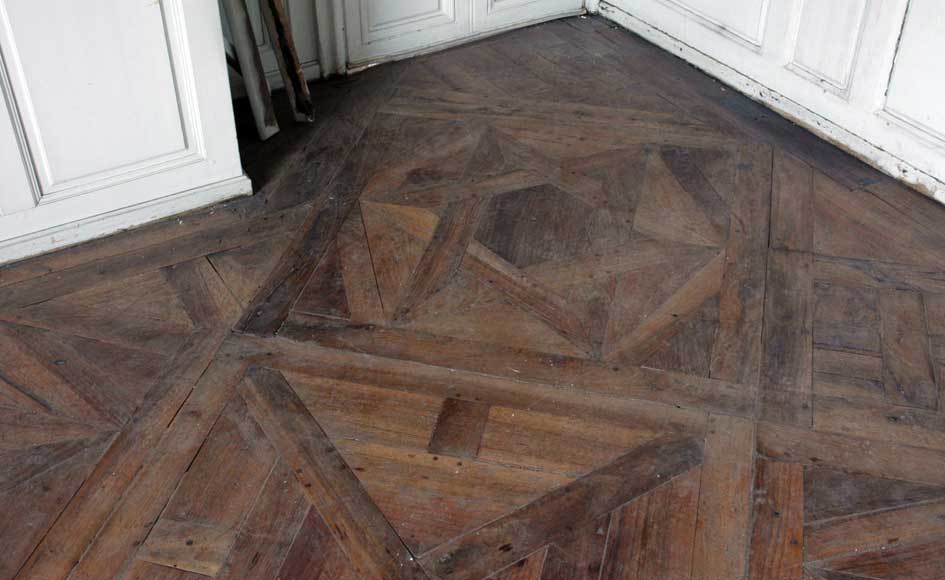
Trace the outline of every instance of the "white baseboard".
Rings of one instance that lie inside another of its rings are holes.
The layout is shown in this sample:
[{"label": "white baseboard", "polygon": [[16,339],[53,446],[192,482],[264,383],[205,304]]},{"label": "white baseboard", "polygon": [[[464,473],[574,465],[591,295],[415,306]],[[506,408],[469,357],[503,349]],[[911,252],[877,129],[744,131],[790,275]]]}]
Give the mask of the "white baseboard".
[{"label": "white baseboard", "polygon": [[599,14],[688,62],[741,93],[773,110],[782,116],[812,132],[881,171],[915,188],[940,202],[945,204],[945,183],[884,150],[764,85],[614,6],[604,1],[599,3]]},{"label": "white baseboard", "polygon": [[136,226],[217,203],[228,199],[253,194],[250,179],[244,175],[142,203],[5,240],[0,240],[0,264],[14,261],[52,250],[59,249],[112,234]]}]

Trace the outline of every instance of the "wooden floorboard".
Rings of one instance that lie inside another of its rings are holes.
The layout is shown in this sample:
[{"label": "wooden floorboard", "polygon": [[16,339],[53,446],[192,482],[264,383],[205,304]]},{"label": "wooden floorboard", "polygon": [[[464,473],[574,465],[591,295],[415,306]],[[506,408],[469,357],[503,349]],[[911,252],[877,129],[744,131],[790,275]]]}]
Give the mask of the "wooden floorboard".
[{"label": "wooden floorboard", "polygon": [[285,123],[281,134],[260,144],[237,103],[244,166],[259,188],[255,195],[0,268],[0,579],[287,579],[462,578],[472,580],[942,580],[945,567],[945,209],[712,80],[671,55],[595,17],[546,23],[314,85],[315,123]]}]

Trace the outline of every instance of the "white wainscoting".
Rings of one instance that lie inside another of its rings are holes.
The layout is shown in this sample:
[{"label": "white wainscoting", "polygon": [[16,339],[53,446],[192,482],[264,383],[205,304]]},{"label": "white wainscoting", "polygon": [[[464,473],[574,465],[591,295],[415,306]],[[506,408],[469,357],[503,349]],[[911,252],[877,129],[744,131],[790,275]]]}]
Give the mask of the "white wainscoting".
[{"label": "white wainscoting", "polygon": [[0,194],[0,262],[95,237],[152,219],[251,191],[240,166],[225,66],[219,15],[214,2],[101,0],[91,3],[68,0],[0,0],[0,81],[3,119],[0,123],[2,190]]},{"label": "white wainscoting", "polygon": [[603,0],[599,4],[600,13],[692,63],[739,90],[844,147],[870,163],[945,202],[945,110],[941,94],[945,93],[945,69],[938,65],[939,55],[945,53],[945,13],[939,0],[661,0]]}]

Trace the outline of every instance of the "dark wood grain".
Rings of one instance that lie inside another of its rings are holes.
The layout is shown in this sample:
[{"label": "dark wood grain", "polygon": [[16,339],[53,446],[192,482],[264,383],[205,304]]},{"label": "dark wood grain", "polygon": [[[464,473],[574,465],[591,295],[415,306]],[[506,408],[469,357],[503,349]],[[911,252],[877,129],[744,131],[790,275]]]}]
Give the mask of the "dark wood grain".
[{"label": "dark wood grain", "polygon": [[82,579],[469,578],[496,580],[706,579],[797,580],[941,580],[945,490],[945,210],[663,51],[594,17],[544,23],[313,85],[313,122],[291,122],[299,111],[283,93],[272,99],[283,131],[261,144],[243,101],[234,102],[242,161],[257,194],[0,268],[0,578]]},{"label": "dark wood grain", "polygon": [[761,329],[758,323],[763,309],[759,306],[764,300],[765,277],[768,236],[768,221],[764,216],[769,215],[771,179],[771,152],[762,148],[742,148],[739,155],[733,199],[733,218],[726,251],[726,270],[723,276],[720,304],[720,326],[712,357],[711,377],[740,382],[755,382],[759,374],[761,362]]},{"label": "dark wood grain", "polygon": [[779,151],[775,154],[773,164],[770,244],[772,248],[809,253],[813,248],[813,222],[811,218],[813,211],[812,170],[810,166],[791,155]]},{"label": "dark wood grain", "polygon": [[811,393],[812,385],[812,333],[813,285],[811,275],[811,254],[773,250],[768,255],[768,272],[764,319],[764,350],[762,362],[762,417],[767,420],[810,426],[812,421]]},{"label": "dark wood grain", "polygon": [[283,458],[288,463],[321,517],[327,521],[333,537],[341,544],[351,564],[360,574],[375,578],[426,578],[425,574],[363,488],[355,475],[339,455],[330,441],[280,374],[274,371],[252,367],[238,389],[252,412]]},{"label": "dark wood grain", "polygon": [[405,294],[394,315],[394,319],[404,319],[422,302],[426,300],[443,287],[462,262],[466,248],[472,237],[478,224],[478,216],[482,207],[482,199],[474,197],[447,204],[426,250],[407,285]]},{"label": "dark wood grain", "polygon": [[701,469],[693,469],[617,510],[612,517],[607,545],[606,560],[601,575],[603,579],[639,578],[666,579],[682,578],[689,575],[692,562],[693,538],[695,529],[701,473]]},{"label": "dark wood grain", "polygon": [[938,408],[938,389],[935,383],[927,336],[924,327],[924,304],[920,294],[906,291],[890,290],[880,292],[880,311],[882,319],[882,342],[885,373],[884,378],[887,395],[891,400],[902,404],[932,409]]},{"label": "dark wood grain", "polygon": [[506,563],[512,563],[537,549],[566,526],[571,526],[594,519],[695,465],[701,460],[701,445],[689,438],[670,442],[661,441],[640,448],[622,457],[613,463],[543,497],[539,500],[422,556],[420,562],[435,575],[444,578],[478,578]]},{"label": "dark wood grain", "polygon": [[754,521],[752,531],[749,578],[753,580],[776,578],[787,580],[799,580],[803,579],[804,545],[803,529],[805,518],[805,482],[803,466],[795,463],[779,463],[761,459],[756,464],[754,491]]}]

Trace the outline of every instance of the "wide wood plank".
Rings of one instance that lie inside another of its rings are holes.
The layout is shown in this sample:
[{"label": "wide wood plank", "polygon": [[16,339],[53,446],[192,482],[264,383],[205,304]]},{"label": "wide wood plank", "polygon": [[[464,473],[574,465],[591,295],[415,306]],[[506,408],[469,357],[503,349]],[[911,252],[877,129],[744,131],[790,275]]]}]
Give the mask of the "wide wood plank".
[{"label": "wide wood plank", "polygon": [[569,537],[556,539],[554,544],[548,547],[540,580],[596,580],[600,577],[607,538],[612,516],[608,514],[577,528]]},{"label": "wide wood plank", "polygon": [[65,270],[29,279],[6,287],[0,299],[0,311],[6,311],[47,301],[73,292],[77,289],[131,277],[212,253],[237,247],[277,235],[298,224],[308,208],[300,206],[274,213],[255,216],[248,219],[243,216],[219,227],[199,230],[191,235],[171,239],[166,242],[153,244],[132,252],[122,253],[96,261],[79,264]]},{"label": "wide wood plank", "polygon": [[167,426],[175,416],[224,338],[219,332],[207,331],[195,336],[171,362],[146,397],[144,402],[87,478],[54,526],[35,550],[21,572],[24,577],[34,576],[55,578],[67,575],[98,532],[119,500],[127,491],[138,472],[150,460],[151,452],[161,439]]},{"label": "wide wood plank", "polygon": [[233,397],[208,435],[205,442],[139,551],[139,558],[161,564],[210,576],[216,576],[236,539],[238,529],[258,496],[258,490],[269,476],[274,464],[274,451],[262,432],[252,419],[241,399]]},{"label": "wide wood plank", "polygon": [[739,153],[733,202],[733,217],[726,250],[726,269],[723,277],[720,306],[720,320],[719,335],[713,348],[711,377],[745,383],[756,382],[760,372],[762,347],[762,325],[766,262],[769,226],[765,216],[769,215],[771,183],[771,150],[763,147],[741,147]]},{"label": "wide wood plank", "polygon": [[[268,335],[274,334],[282,323],[292,305],[301,293],[317,265],[341,228],[358,199],[362,187],[384,155],[383,138],[366,137],[348,156],[331,186],[317,192],[317,197],[308,215],[299,228],[298,232],[264,285],[258,290],[237,327],[244,331],[257,334]],[[385,95],[386,91],[382,89],[380,95]]]},{"label": "wide wood plank", "polygon": [[692,564],[692,577],[700,580],[740,578],[747,573],[751,510],[751,497],[754,445],[754,426],[751,421],[728,416],[711,416],[706,439],[706,447]]},{"label": "wide wood plank", "polygon": [[588,391],[581,392],[564,389],[549,389],[540,384],[395,359],[324,348],[283,339],[267,341],[253,338],[243,338],[243,346],[252,351],[247,357],[250,362],[307,375],[366,383],[441,398],[463,398],[494,405],[579,418],[592,416],[603,422],[620,425],[631,424],[639,427],[683,433],[703,433],[706,422],[705,414],[647,401],[617,398]]},{"label": "wide wood plank", "polygon": [[810,166],[793,156],[779,150],[774,153],[773,172],[770,244],[772,248],[803,252],[811,252],[813,248],[813,211],[812,170]]},{"label": "wide wood plank", "polygon": [[578,358],[547,355],[522,349],[505,348],[471,341],[463,341],[400,330],[377,328],[341,328],[289,322],[279,334],[290,339],[308,341],[332,348],[352,348],[381,356],[410,360],[427,364],[442,365],[522,380],[533,380],[562,386],[580,383],[583,388],[592,392],[749,416],[753,407],[754,394],[752,386],[639,367],[605,364]]},{"label": "wide wood plank", "polygon": [[768,271],[764,318],[764,351],[762,363],[762,416],[764,420],[792,423],[810,426],[812,421],[810,397],[812,382],[812,340],[813,288],[810,274],[811,254],[773,250],[768,255]]},{"label": "wide wood plank", "polygon": [[465,251],[478,225],[478,218],[483,206],[481,199],[474,197],[450,203],[446,207],[426,250],[407,285],[407,290],[394,315],[395,320],[406,318],[417,306],[443,287],[462,262]]},{"label": "wide wood plank", "polygon": [[761,422],[758,426],[758,452],[776,460],[813,464],[822,463],[853,471],[884,477],[937,485],[945,485],[945,452],[901,445],[878,440],[872,440],[829,433],[820,433]]},{"label": "wide wood plank", "polygon": [[835,397],[817,396],[814,401],[814,429],[818,431],[838,433],[882,441],[945,451],[945,418],[942,414],[924,410],[858,400],[849,400]]},{"label": "wide wood plank", "polygon": [[821,523],[810,525],[805,528],[805,550],[807,558],[813,561],[822,560],[854,553],[890,548],[902,544],[929,539],[945,535],[945,502],[938,501],[868,514],[831,520]]},{"label": "wide wood plank", "polygon": [[938,408],[938,389],[935,382],[924,323],[925,308],[921,295],[914,292],[895,290],[883,290],[880,294],[880,306],[882,325],[885,388],[890,400],[900,404],[932,409]]},{"label": "wide wood plank", "polygon": [[551,537],[581,523],[591,521],[676,475],[698,464],[702,457],[702,446],[691,438],[672,441],[658,441],[633,450],[616,461],[540,498],[534,502],[423,555],[420,559],[422,565],[438,577],[460,579],[480,578],[495,570],[517,561],[547,543]]},{"label": "wide wood plank", "polygon": [[89,546],[87,555],[78,562],[72,573],[72,578],[89,580],[118,575],[132,562],[168,500],[176,488],[187,466],[191,464],[228,400],[233,396],[235,384],[242,372],[242,363],[234,356],[218,355],[210,368],[205,371],[182,406],[175,409],[176,413],[151,450],[147,460],[113,508]]},{"label": "wide wood plank", "polygon": [[310,507],[302,489],[294,479],[291,468],[281,459],[277,459],[251,510],[239,530],[236,540],[216,577],[221,580],[264,580],[280,567],[295,539]]},{"label": "wide wood plank", "polygon": [[321,517],[326,520],[333,536],[342,546],[351,563],[360,574],[375,578],[427,578],[409,551],[367,494],[355,475],[337,453],[333,445],[285,380],[278,372],[255,367],[250,370],[238,388],[254,415],[284,460],[288,463]]},{"label": "wide wood plank", "polygon": [[942,571],[945,567],[945,541],[940,538],[927,540],[838,558],[825,563],[824,569],[842,574],[841,578],[845,577],[884,578],[907,578],[911,580],[936,580],[942,576]]},{"label": "wide wood plank", "polygon": [[754,580],[764,580],[776,578],[780,580],[799,580],[803,579],[804,545],[804,467],[798,464],[777,462],[761,459],[756,464],[754,491],[754,512],[751,545],[749,579]]},{"label": "wide wood plank", "polygon": [[644,578],[656,580],[670,580],[688,577],[692,563],[693,540],[701,475],[701,469],[695,468],[615,511],[612,517],[606,551],[606,561],[601,575],[602,579]]}]

